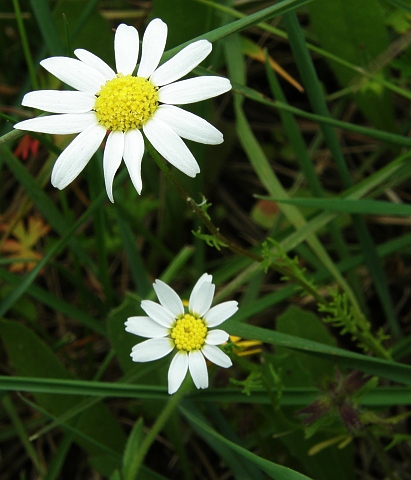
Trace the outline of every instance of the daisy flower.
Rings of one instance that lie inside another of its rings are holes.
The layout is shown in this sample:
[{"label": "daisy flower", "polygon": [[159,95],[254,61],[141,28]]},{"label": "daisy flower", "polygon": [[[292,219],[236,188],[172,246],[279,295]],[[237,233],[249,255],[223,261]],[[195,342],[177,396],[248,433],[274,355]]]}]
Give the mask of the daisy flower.
[{"label": "daisy flower", "polygon": [[176,106],[208,99],[228,91],[232,87],[228,79],[215,76],[202,76],[190,79],[180,80],[207,57],[213,48],[208,40],[199,40],[187,46],[168,61],[158,66],[164,51],[167,35],[167,26],[161,19],[154,19],[149,23],[143,36],[140,63],[134,76],[139,53],[139,34],[134,27],[121,24],[116,31],[114,41],[116,73],[102,60],[87,50],[79,49],[74,51],[77,59],[65,57],[52,57],[39,62],[46,70],[77,91],[65,91],[43,90],[31,92],[24,96],[22,105],[43,110],[57,115],[42,116],[17,123],[14,128],[22,130],[56,134],[79,134],[65,149],[57,159],[52,172],[51,181],[56,188],[63,189],[78,176],[108,134],[103,157],[103,167],[106,190],[109,198],[113,203],[112,187],[114,176],[123,158],[138,194],[142,191],[141,165],[144,149],[143,133],[159,153],[174,166],[189,176],[194,178],[200,170],[198,164],[182,138],[206,144],[220,144],[223,140],[222,134],[205,120]]},{"label": "daisy flower", "polygon": [[208,388],[208,376],[206,364],[206,359],[224,368],[230,367],[232,363],[229,357],[216,346],[228,341],[229,335],[225,331],[211,328],[219,325],[234,314],[238,309],[238,303],[234,301],[229,301],[210,308],[214,296],[215,286],[212,282],[212,276],[204,273],[195,285],[189,299],[188,312],[184,308],[182,301],[176,292],[169,286],[160,280],[156,280],[153,286],[159,300],[160,304],[147,300],[142,301],[141,306],[148,316],[128,317],[126,324],[126,331],[149,339],[134,346],[131,355],[133,362],[146,362],[155,360],[163,357],[175,350],[176,352],[171,362],[168,374],[168,391],[171,395],[178,390],[189,370],[195,385],[199,389]]}]

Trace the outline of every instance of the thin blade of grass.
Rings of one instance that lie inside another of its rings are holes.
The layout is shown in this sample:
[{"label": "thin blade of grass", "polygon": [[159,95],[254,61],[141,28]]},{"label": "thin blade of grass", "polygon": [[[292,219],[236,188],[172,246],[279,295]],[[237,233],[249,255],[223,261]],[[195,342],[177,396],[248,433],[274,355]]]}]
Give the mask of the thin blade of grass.
[{"label": "thin blade of grass", "polygon": [[196,412],[196,409],[191,405],[186,403],[179,408],[181,412],[193,429],[208,442],[210,446],[220,448],[226,446],[243,457],[243,459],[254,464],[269,475],[269,477],[278,480],[308,480],[310,478],[289,468],[276,464],[256,455],[248,450],[225,438],[209,426],[209,424],[202,420]]},{"label": "thin blade of grass", "polygon": [[[409,152],[401,156],[369,177],[363,180],[356,185],[346,191],[342,196],[346,200],[356,200],[370,192],[378,188],[383,182],[388,180],[393,177],[403,180],[409,177],[411,174],[407,161],[411,153]],[[338,213],[328,211],[324,211],[308,221],[302,228],[286,237],[282,242],[282,246],[288,251],[300,243],[310,233],[316,232],[334,218],[338,217]]]},{"label": "thin blade of grass", "polygon": [[[64,395],[93,396],[93,403],[102,398],[124,398],[165,399],[169,397],[165,387],[142,385],[120,382],[109,382],[42,378],[34,377],[8,376],[0,376],[0,391],[20,391],[63,394]],[[187,398],[197,401],[231,403],[270,404],[272,399],[265,388],[255,387],[248,396],[238,388],[212,388],[187,394]],[[361,399],[361,404],[365,406],[380,406],[409,405],[409,400],[411,393],[411,387],[405,386],[392,386],[388,387],[378,387],[366,393]],[[306,405],[314,401],[322,392],[316,388],[310,387],[283,387],[281,393],[280,404],[284,406],[299,406]],[[63,420],[68,420],[91,405],[90,401],[86,401],[79,410],[75,410]],[[61,424],[61,419],[59,418],[53,422],[56,427]],[[273,388],[271,392],[278,392],[277,388]]]},{"label": "thin blade of grass", "polygon": [[[236,126],[240,142],[249,160],[261,182],[269,193],[280,192],[287,199],[288,195],[272,169],[262,149],[254,135],[249,124],[242,107],[243,98],[234,93],[234,108],[236,116]],[[307,242],[320,261],[329,271],[346,292],[355,308],[360,311],[357,300],[351,288],[335,267],[328,254],[316,236],[311,236],[307,238]],[[240,45],[238,40],[234,35],[225,42],[227,64],[230,72],[230,76],[240,83],[245,83],[245,74]],[[288,221],[299,231],[306,223],[304,216],[294,207],[281,209]]]},{"label": "thin blade of grass", "polygon": [[57,254],[68,244],[79,227],[89,218],[105,199],[106,193],[102,192],[96,200],[80,218],[70,227],[65,235],[51,247],[41,260],[37,264],[26,276],[21,282],[8,296],[4,298],[0,305],[0,316],[4,316],[7,311],[11,308],[26,291],[36,278],[39,273],[51,260]]},{"label": "thin blade of grass", "polygon": [[[25,191],[34,203],[52,228],[62,236],[66,235],[70,228],[69,224],[50,198],[43,190],[36,180],[30,174],[27,170],[6,146],[0,146],[0,153],[7,166],[14,175],[20,184],[24,187]],[[79,258],[80,261],[94,272],[96,272],[96,268],[89,256],[82,248],[79,242],[74,237],[70,241],[70,247],[75,255]]]},{"label": "thin blade of grass", "polygon": [[[242,457],[239,453],[234,451],[224,444],[215,445],[210,443],[211,448],[216,449],[224,462],[229,467],[233,474],[235,479],[249,478],[255,480],[264,480],[267,478],[260,469],[253,463]],[[195,412],[198,419],[205,423],[211,424],[216,426],[216,431],[228,440],[249,450],[252,450],[254,445],[252,447],[244,444],[244,440],[240,440],[236,433],[226,419],[214,405],[209,402],[201,412],[196,408]],[[206,418],[205,411],[210,419]],[[195,408],[192,402],[191,405]]]},{"label": "thin blade of grass", "polygon": [[[319,178],[306,146],[299,127],[293,115],[280,109],[279,113],[286,132],[289,138],[292,147],[295,153],[295,157],[313,194],[317,197],[326,197],[325,192],[322,186]],[[344,239],[339,225],[336,221],[332,221],[329,225],[330,232],[333,240],[335,249],[341,259],[349,258],[349,250]],[[284,103],[288,103],[275,74],[266,60],[266,73],[273,96],[278,100]],[[364,296],[360,294],[361,290],[359,280],[355,271],[348,272],[348,280],[354,291],[357,291],[358,300],[363,309],[365,308]]]},{"label": "thin blade of grass", "polygon": [[21,42],[28,70],[32,88],[38,89],[38,84],[36,74],[36,70],[34,66],[33,61],[31,54],[30,48],[27,37],[24,23],[22,17],[20,6],[18,0],[12,0],[14,9]]},{"label": "thin blade of grass", "polygon": [[[321,86],[311,60],[297,19],[294,13],[290,12],[284,15],[284,23],[288,33],[291,47],[308,96],[314,112],[326,116],[330,116]],[[352,215],[352,219],[361,247],[365,254],[366,263],[392,332],[396,336],[400,336],[401,330],[395,312],[388,286],[386,276],[375,250],[374,243],[363,218],[357,215]],[[326,142],[332,154],[344,188],[350,188],[352,184],[349,171],[347,166],[335,131],[329,125],[320,125]]]},{"label": "thin blade of grass", "polygon": [[363,372],[402,383],[406,385],[411,385],[411,366],[378,358],[371,357],[335,347],[330,347],[326,345],[274,331],[259,327],[237,322],[232,319],[228,319],[224,325],[225,330],[230,334],[267,343],[297,350],[309,354],[315,355],[333,362],[339,365],[345,365],[351,368],[359,370]]},{"label": "thin blade of grass", "polygon": [[[327,125],[347,131],[353,132],[388,143],[405,147],[411,147],[411,138],[376,129],[361,126],[357,124],[346,122],[327,116],[320,114],[308,112],[281,102],[268,99],[255,90],[251,88],[232,81],[233,91],[239,93],[245,97],[272,108],[279,109],[292,113],[298,117],[305,118],[321,125]],[[196,73],[203,75],[211,75],[212,72],[197,66]]]},{"label": "thin blade of grass", "polygon": [[45,473],[45,469],[33,445],[30,441],[24,424],[20,418],[16,409],[9,395],[3,395],[2,401],[4,408],[12,422],[23,446],[26,451],[27,455],[33,463],[38,473],[42,478]]},{"label": "thin blade of grass", "polygon": [[[368,79],[372,76],[373,82],[380,85],[405,98],[411,99],[411,93],[407,90],[381,77],[376,76],[364,69],[322,48],[315,44],[307,42],[307,48],[318,55],[346,68],[357,73],[359,79],[357,83],[361,83],[360,79]],[[243,18],[248,15],[226,5],[209,0],[195,0],[200,3],[211,6],[215,9],[228,15],[234,18]],[[287,33],[282,30],[267,23],[261,21],[257,26],[264,31],[283,39],[288,39]],[[405,7],[402,3],[396,0],[387,0],[394,5],[398,4],[398,8],[402,7],[407,12],[411,11],[410,7]],[[312,38],[309,31],[306,32],[307,39]],[[354,90],[359,87],[351,86],[350,89]]]},{"label": "thin blade of grass", "polygon": [[[95,248],[98,266],[98,278],[104,293],[104,300],[108,307],[114,306],[114,301],[115,293],[110,281],[109,262],[107,251],[108,227],[107,229],[105,208],[97,208],[92,218],[95,242]],[[101,185],[103,185],[102,164],[102,155],[99,151],[91,158],[92,168],[86,169],[86,175],[89,187],[90,197],[92,203],[98,199],[101,194]]]},{"label": "thin blade of grass", "polygon": [[[264,186],[271,194],[281,192],[281,196],[288,197],[287,193],[284,189],[274,173],[271,169],[263,151],[256,140],[240,105],[235,101],[235,106],[238,134],[241,143],[257,175]],[[357,300],[350,287],[333,263],[325,249],[316,236],[308,236],[306,240],[321,262],[330,272],[335,279],[346,292],[355,308],[360,311]],[[297,208],[282,208],[283,213],[298,232],[306,225],[306,220]]]},{"label": "thin blade of grass", "polygon": [[122,209],[115,208],[115,214],[123,247],[128,260],[128,264],[136,291],[142,298],[145,298],[152,288],[151,283],[146,272],[142,258],[136,244],[136,240],[133,235],[132,231],[128,222],[124,220],[121,214]]},{"label": "thin blade of grass", "polygon": [[65,50],[60,40],[50,8],[50,3],[46,0],[30,0],[30,4],[42,37],[47,47],[49,54],[53,56],[64,55]]},{"label": "thin blade of grass", "polygon": [[295,197],[286,199],[266,197],[258,195],[257,198],[262,198],[276,202],[289,204],[298,206],[309,207],[320,210],[351,214],[383,215],[404,216],[411,216],[411,205],[393,203],[384,201],[364,199],[357,199],[329,198],[325,199],[319,198],[299,198]]},{"label": "thin blade of grass", "polygon": [[[85,311],[81,310],[50,293],[37,285],[30,285],[27,289],[25,293],[39,301],[42,304],[73,319],[94,331],[102,335],[106,334],[105,324],[93,317],[89,315]],[[19,286],[21,282],[21,277],[13,274],[4,269],[0,269],[0,278],[6,281],[10,285],[15,288]]]},{"label": "thin blade of grass", "polygon": [[170,58],[189,44],[202,39],[205,39],[211,42],[214,42],[223,38],[251,27],[259,23],[273,18],[300,7],[312,1],[313,0],[283,0],[271,6],[223,26],[219,27],[167,51],[162,58],[162,62]]}]

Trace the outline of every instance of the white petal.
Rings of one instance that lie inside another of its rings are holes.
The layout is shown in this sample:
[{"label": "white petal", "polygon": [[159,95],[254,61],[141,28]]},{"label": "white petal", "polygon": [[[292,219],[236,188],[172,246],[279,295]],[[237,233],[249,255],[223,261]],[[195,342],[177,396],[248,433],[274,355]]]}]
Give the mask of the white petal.
[{"label": "white petal", "polygon": [[93,94],[86,92],[70,91],[40,90],[27,93],[23,98],[22,105],[43,110],[48,112],[57,113],[81,113],[90,112],[94,106],[96,98]]},{"label": "white petal", "polygon": [[204,319],[208,327],[213,327],[219,325],[236,313],[238,309],[238,301],[229,301],[220,304],[213,307],[204,315]]},{"label": "white petal", "polygon": [[188,356],[186,352],[179,351],[174,357],[170,365],[168,373],[168,393],[171,394],[175,393],[181,385],[186,375],[188,368]]},{"label": "white petal", "polygon": [[210,308],[214,295],[215,289],[215,285],[207,281],[202,283],[198,289],[190,295],[189,306],[189,311],[201,317],[206,314]]},{"label": "white petal", "polygon": [[99,71],[79,60],[67,57],[52,57],[42,60],[40,63],[44,68],[66,84],[78,90],[93,93],[97,93],[105,83],[106,79],[104,77]]},{"label": "white petal", "polygon": [[134,27],[121,24],[117,28],[114,43],[116,68],[118,73],[125,75],[132,74],[137,63],[139,48],[139,36],[138,32]]},{"label": "white petal", "polygon": [[75,49],[74,53],[81,61],[94,68],[101,73],[106,80],[112,80],[116,75],[112,68],[107,65],[104,61],[94,54],[84,49]]},{"label": "white petal", "polygon": [[150,300],[143,300],[141,303],[141,307],[149,317],[159,324],[167,328],[171,327],[175,320],[175,316],[167,309],[160,305]]},{"label": "white petal", "polygon": [[169,330],[151,319],[152,318],[139,316],[137,317],[129,317],[125,323],[126,328],[124,329],[128,332],[142,337],[149,338],[158,338],[167,336]]},{"label": "white petal", "polygon": [[104,151],[103,162],[103,166],[105,183],[107,194],[111,202],[114,203],[112,189],[114,177],[120,165],[123,156],[124,148],[124,133],[120,131],[112,131],[108,137]]},{"label": "white petal", "polygon": [[149,22],[144,34],[142,44],[142,52],[140,64],[137,73],[138,77],[148,78],[154,71],[157,67],[159,63],[165,47],[167,36],[167,26],[161,19],[157,18]]},{"label": "white petal", "polygon": [[123,157],[133,184],[139,194],[140,194],[142,189],[141,168],[141,163],[144,152],[144,142],[143,137],[140,131],[136,129],[128,131],[124,135],[124,150]]},{"label": "white petal", "polygon": [[52,172],[51,179],[52,185],[59,189],[63,189],[75,179],[84,168],[103,140],[106,133],[104,128],[97,124],[89,127],[81,132],[66,148],[57,159]]},{"label": "white petal", "polygon": [[173,165],[187,175],[191,177],[194,177],[201,171],[193,155],[180,137],[167,125],[163,122],[153,117],[143,126],[143,130],[149,140],[157,151],[167,160]]},{"label": "white petal", "polygon": [[222,77],[210,76],[202,76],[199,77],[183,80],[160,88],[158,93],[160,102],[168,104],[188,104],[200,101],[214,97],[226,92],[231,89],[231,85],[228,79]]},{"label": "white petal", "polygon": [[181,300],[177,293],[168,285],[160,280],[157,279],[153,285],[154,289],[159,300],[162,306],[174,315],[174,317],[184,314],[184,308]]},{"label": "white petal", "polygon": [[112,68],[108,66],[106,62],[96,55],[82,48],[77,48],[74,52],[75,56],[84,63],[98,71],[106,80],[110,80],[114,78],[116,74]]},{"label": "white petal", "polygon": [[228,302],[224,302],[219,304],[212,308],[204,315],[204,319],[208,327],[215,327],[222,324],[224,322],[229,318],[233,316],[238,309],[238,304],[235,300],[231,300]]},{"label": "white petal", "polygon": [[154,338],[142,342],[134,346],[130,355],[133,361],[138,362],[146,362],[156,360],[165,356],[173,350],[174,346],[173,342],[168,338]]},{"label": "white petal", "polygon": [[208,387],[208,374],[206,364],[204,357],[200,350],[189,352],[189,370],[195,385],[199,389],[203,389]]},{"label": "white petal", "polygon": [[172,58],[162,65],[154,72],[150,78],[151,81],[154,85],[159,86],[165,85],[183,77],[202,62],[210,53],[212,49],[212,44],[206,40],[200,40],[185,47]]},{"label": "white petal", "polygon": [[202,349],[202,352],[207,359],[213,363],[221,367],[226,368],[232,366],[232,362],[229,356],[227,355],[221,350],[217,347],[212,345],[205,344]]},{"label": "white petal", "polygon": [[159,106],[156,112],[156,118],[162,121],[172,128],[180,137],[190,140],[205,144],[219,144],[223,142],[223,136],[221,132],[205,120],[198,116],[189,112],[172,105],[168,105],[164,104]]},{"label": "white petal", "polygon": [[192,302],[203,283],[207,282],[208,283],[212,283],[212,275],[210,275],[206,273],[204,273],[197,281],[192,290],[189,301],[189,306],[191,301]]},{"label": "white petal", "polygon": [[88,127],[97,125],[97,120],[94,112],[88,112],[86,113],[77,113],[75,114],[71,113],[38,117],[20,122],[14,125],[14,128],[22,130],[53,134],[69,134],[78,133],[85,130]]},{"label": "white petal", "polygon": [[205,342],[209,345],[219,345],[224,343],[228,341],[229,337],[229,334],[222,330],[217,329],[213,330],[209,330]]}]

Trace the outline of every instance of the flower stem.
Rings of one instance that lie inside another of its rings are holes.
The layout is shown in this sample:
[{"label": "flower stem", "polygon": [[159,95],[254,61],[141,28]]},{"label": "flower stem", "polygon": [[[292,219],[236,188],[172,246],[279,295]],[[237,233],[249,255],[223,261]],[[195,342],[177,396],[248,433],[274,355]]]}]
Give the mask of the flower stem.
[{"label": "flower stem", "polygon": [[[234,253],[248,258],[256,262],[260,263],[265,259],[260,255],[256,254],[245,249],[231,240],[224,236],[188,193],[167,166],[158,153],[146,138],[146,145],[149,152],[159,167],[175,187],[180,195],[187,203],[191,209],[198,217],[215,238],[222,244],[224,244]],[[270,267],[280,274],[288,277],[303,288],[306,292],[313,296],[319,303],[326,303],[326,301],[311,284],[307,282],[302,278],[297,278],[289,268],[280,264],[271,263]]]},{"label": "flower stem", "polygon": [[[169,181],[173,184],[180,195],[187,203],[192,210],[220,244],[224,245],[234,253],[248,258],[260,264],[267,261],[266,257],[249,251],[234,242],[223,235],[210,219],[206,213],[191,197],[174,175],[159,154],[147,139],[145,139],[147,148],[150,154]],[[270,268],[301,287],[305,292],[313,297],[320,306],[325,306],[326,310],[330,306],[330,302],[319,293],[314,284],[309,281],[305,276],[302,271],[295,267],[292,262],[284,252],[286,256],[285,262],[281,262],[281,256],[277,262],[274,256],[269,262]],[[369,329],[360,324],[358,319],[356,319],[357,335],[364,343],[367,349],[379,357],[384,359],[391,360],[391,356],[387,350],[383,347],[380,341],[373,336]]]},{"label": "flower stem", "polygon": [[171,397],[154,424],[142,442],[141,445],[133,458],[132,462],[127,471],[124,480],[134,480],[138,478],[138,474],[145,457],[152,444],[168,419],[180,402],[183,396],[186,392],[186,382],[183,383],[179,390],[173,395]]}]

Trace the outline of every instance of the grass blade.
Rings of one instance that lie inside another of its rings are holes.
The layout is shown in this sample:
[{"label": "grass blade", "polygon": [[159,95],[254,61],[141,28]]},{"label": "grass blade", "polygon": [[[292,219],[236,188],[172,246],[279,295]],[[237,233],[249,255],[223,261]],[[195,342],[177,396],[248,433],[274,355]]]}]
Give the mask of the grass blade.
[{"label": "grass blade", "polygon": [[[294,13],[287,13],[284,17],[285,25],[289,35],[289,40],[306,90],[311,104],[315,112],[324,116],[330,116],[321,87],[310,57],[297,19]],[[367,265],[377,293],[379,297],[393,335],[399,336],[401,331],[396,317],[394,308],[388,287],[386,276],[375,250],[374,244],[363,218],[357,215],[353,215],[352,220],[363,251],[364,251]],[[352,186],[350,175],[335,131],[327,125],[321,125],[325,140],[332,154],[344,188],[348,188]]]},{"label": "grass blade", "polygon": [[384,201],[364,199],[352,199],[334,198],[330,199],[316,198],[299,198],[295,197],[286,199],[257,196],[257,198],[262,198],[281,203],[285,203],[298,206],[309,207],[320,210],[351,214],[385,215],[400,216],[411,216],[411,206],[406,204],[398,204]]}]

